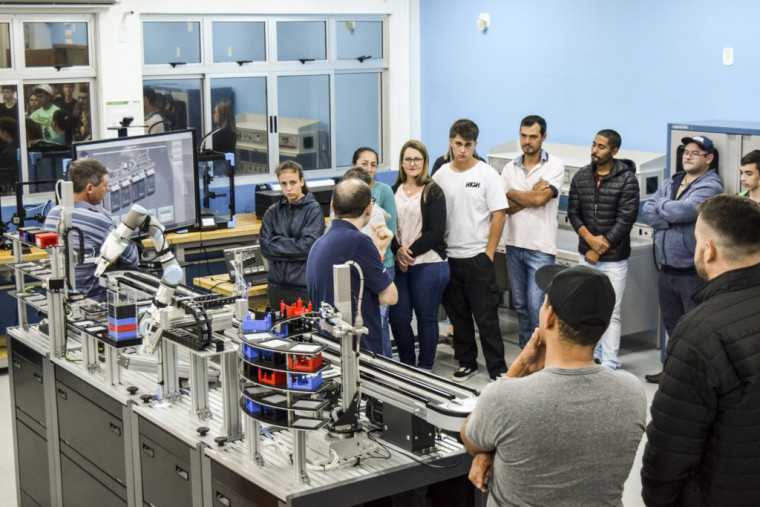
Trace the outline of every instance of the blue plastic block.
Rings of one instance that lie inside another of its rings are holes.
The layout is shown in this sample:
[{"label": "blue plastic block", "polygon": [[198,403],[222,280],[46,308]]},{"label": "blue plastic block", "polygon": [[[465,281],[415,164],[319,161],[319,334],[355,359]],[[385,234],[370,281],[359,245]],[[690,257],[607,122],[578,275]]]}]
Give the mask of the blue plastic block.
[{"label": "blue plastic block", "polygon": [[249,345],[244,343],[243,346],[243,354],[245,358],[249,361],[253,362],[258,360],[259,356],[258,349]]},{"label": "blue plastic block", "polygon": [[320,373],[314,376],[306,374],[300,374],[290,373],[288,376],[288,389],[315,391],[322,385],[322,374]]},{"label": "blue plastic block", "polygon": [[245,399],[245,405],[249,415],[260,415],[261,411],[261,405],[249,399]]},{"label": "blue plastic block", "polygon": [[268,331],[271,326],[271,314],[267,313],[266,317],[261,320],[256,320],[252,318],[250,313],[242,322],[243,330],[244,333]]}]

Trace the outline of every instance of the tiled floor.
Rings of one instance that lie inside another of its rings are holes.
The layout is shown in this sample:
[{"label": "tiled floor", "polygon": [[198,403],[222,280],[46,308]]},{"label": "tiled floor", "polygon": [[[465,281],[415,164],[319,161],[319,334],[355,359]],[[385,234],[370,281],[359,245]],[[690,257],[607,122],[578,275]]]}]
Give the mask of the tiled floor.
[{"label": "tiled floor", "polygon": [[[10,394],[7,370],[0,373],[0,507],[16,506],[14,456],[14,448],[12,437]],[[620,358],[623,368],[641,379],[650,404],[657,386],[646,383],[643,378],[644,374],[657,372],[660,367],[659,352],[655,347],[655,339],[653,335],[647,333],[624,337],[621,345]],[[625,507],[644,506],[640,496],[641,485],[639,473],[645,439],[643,439],[624,491],[623,500]],[[500,317],[502,333],[505,339],[505,351],[508,363],[518,355],[516,317],[512,311],[500,309]],[[456,368],[453,356],[453,347],[443,338],[440,342],[433,372],[443,376],[450,376]],[[467,385],[479,389],[484,387],[489,381],[481,353],[479,358],[480,366],[478,374],[467,381]],[[447,325],[441,323],[442,336],[446,335]]]}]

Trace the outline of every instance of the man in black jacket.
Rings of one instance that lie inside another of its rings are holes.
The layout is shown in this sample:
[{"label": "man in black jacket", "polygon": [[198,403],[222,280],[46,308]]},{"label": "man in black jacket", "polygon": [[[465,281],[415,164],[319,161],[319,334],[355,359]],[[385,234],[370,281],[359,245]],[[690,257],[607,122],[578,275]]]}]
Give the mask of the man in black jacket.
[{"label": "man in black jacket", "polygon": [[615,293],[615,308],[608,328],[597,344],[594,354],[595,359],[604,366],[614,370],[619,367],[618,354],[621,330],[620,315],[630,253],[630,232],[638,214],[639,204],[639,187],[633,162],[614,159],[621,144],[620,134],[613,130],[608,129],[598,132],[592,144],[591,155],[592,163],[578,171],[571,182],[567,215],[572,226],[579,235],[579,262],[604,272],[612,283]]},{"label": "man in black jacket", "polygon": [[693,296],[700,304],[679,321],[668,343],[663,375],[652,405],[642,469],[643,498],[647,505],[679,505],[690,506],[713,505],[747,506],[760,504],[760,311],[760,205],[743,197],[725,194],[712,197],[700,204],[695,233],[697,245],[694,258],[698,274],[709,281]]}]

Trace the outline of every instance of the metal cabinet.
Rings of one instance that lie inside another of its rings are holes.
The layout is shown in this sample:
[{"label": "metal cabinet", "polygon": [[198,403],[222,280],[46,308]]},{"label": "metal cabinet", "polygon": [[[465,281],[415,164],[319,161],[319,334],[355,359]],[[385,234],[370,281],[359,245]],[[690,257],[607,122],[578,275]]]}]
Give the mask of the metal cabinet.
[{"label": "metal cabinet", "polygon": [[196,475],[191,468],[191,454],[195,451],[175,437],[141,417],[139,423],[139,455],[142,484],[143,503],[164,507],[170,506],[185,507],[193,505],[193,481],[197,480]]}]

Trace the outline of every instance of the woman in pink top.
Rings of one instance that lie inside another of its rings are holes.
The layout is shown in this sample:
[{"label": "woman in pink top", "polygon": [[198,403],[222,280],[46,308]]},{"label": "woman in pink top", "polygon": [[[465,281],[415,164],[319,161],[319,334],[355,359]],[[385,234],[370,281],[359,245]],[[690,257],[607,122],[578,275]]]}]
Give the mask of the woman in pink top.
[{"label": "woman in pink top", "polygon": [[[446,226],[446,205],[443,191],[428,175],[429,157],[425,147],[420,141],[410,140],[402,148],[399,161],[400,167],[393,189],[398,214],[397,235],[393,238],[392,249],[396,262],[395,282],[399,293],[398,303],[390,308],[390,323],[401,362],[430,371],[433,367],[439,333],[437,315],[443,292],[449,280],[449,268],[446,259],[446,244],[444,238]],[[411,326],[413,310],[417,319],[419,347],[419,356],[415,359],[414,333]]]}]

